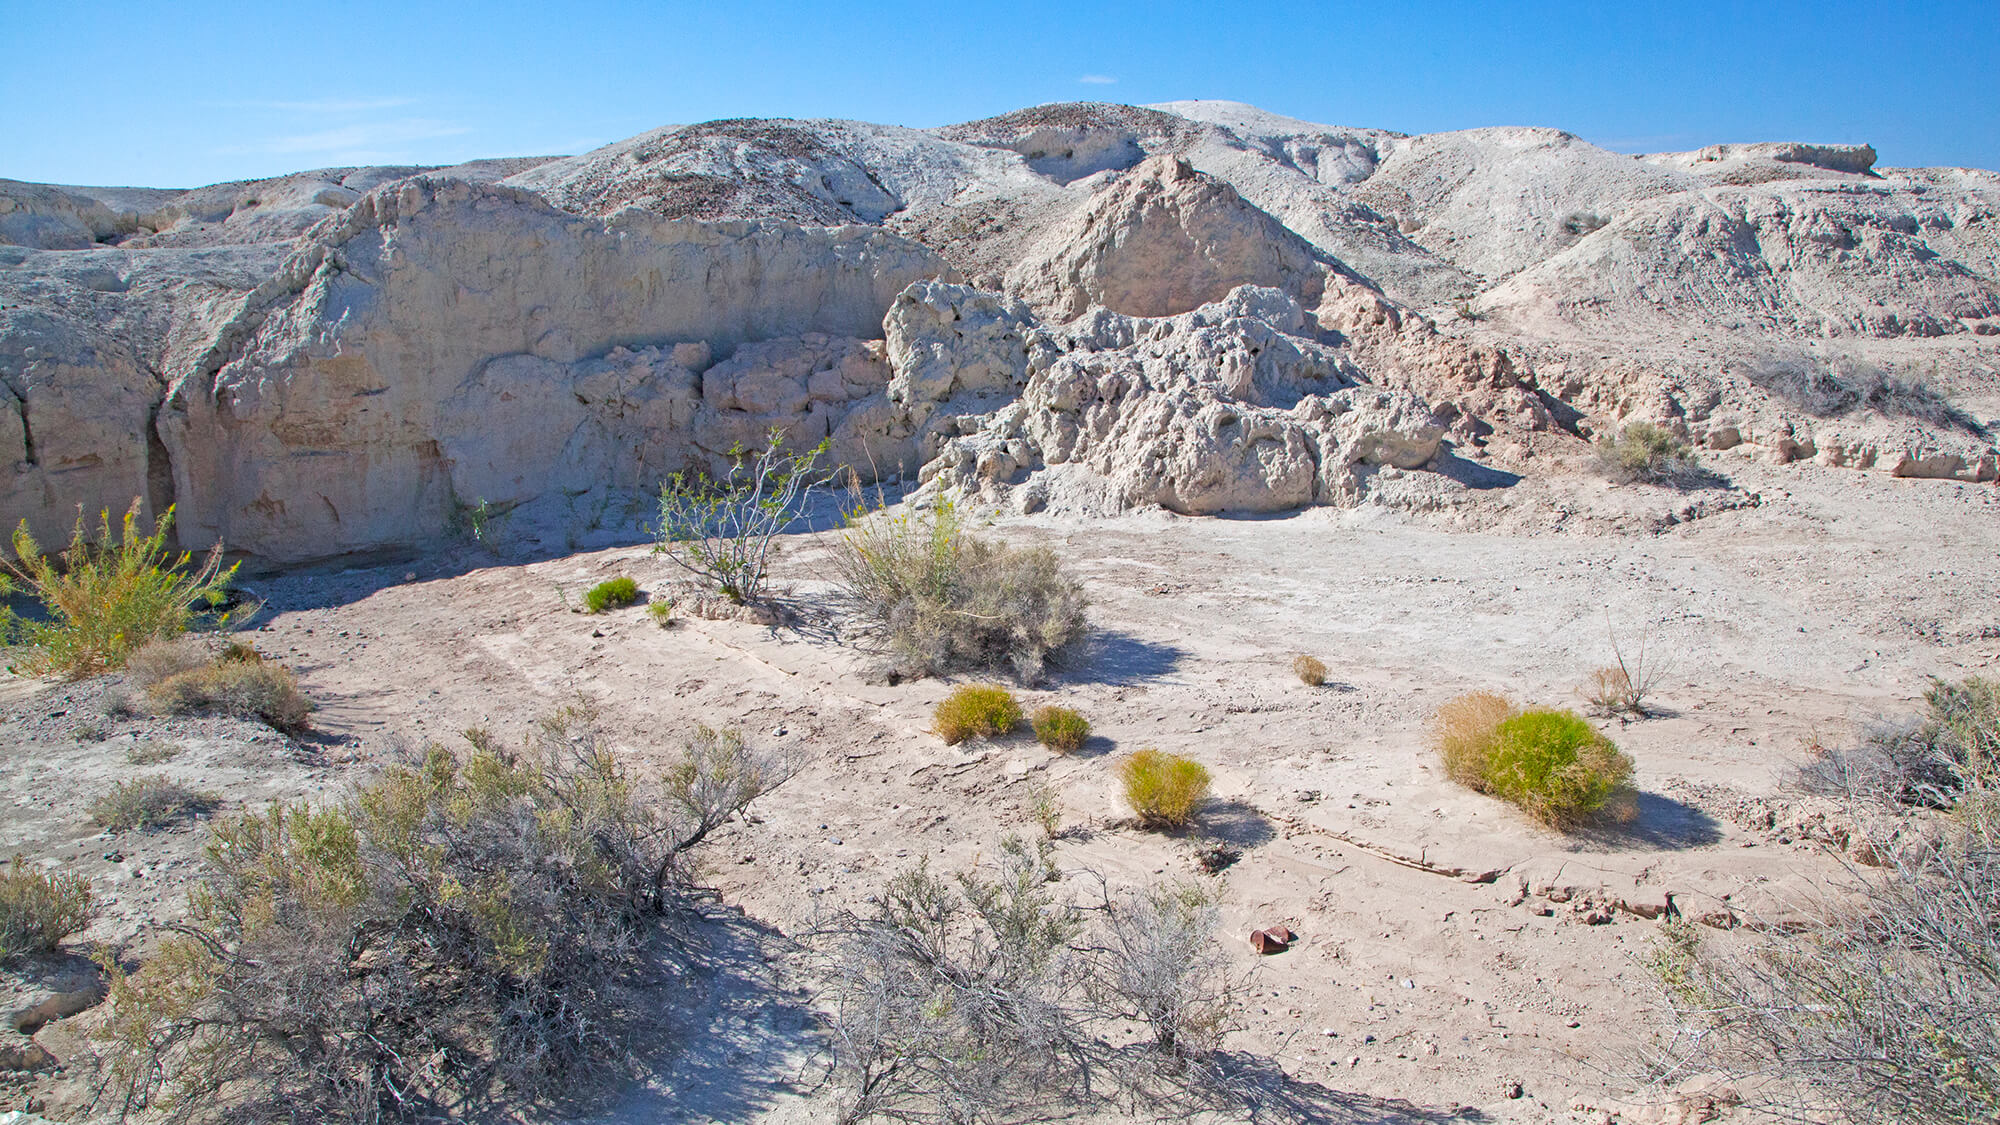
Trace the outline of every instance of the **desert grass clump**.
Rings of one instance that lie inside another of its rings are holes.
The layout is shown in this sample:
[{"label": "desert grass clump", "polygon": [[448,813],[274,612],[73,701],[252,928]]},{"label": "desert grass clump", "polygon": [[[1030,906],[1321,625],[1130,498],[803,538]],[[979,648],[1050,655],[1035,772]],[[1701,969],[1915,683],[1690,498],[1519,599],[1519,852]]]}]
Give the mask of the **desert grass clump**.
[{"label": "desert grass clump", "polygon": [[1702,478],[1703,472],[1690,446],[1665,428],[1646,422],[1633,422],[1614,436],[1608,435],[1598,440],[1597,463],[1600,471],[1610,479],[1620,483],[1645,483],[1678,486],[1693,484]]},{"label": "desert grass clump", "polygon": [[1032,726],[1038,740],[1043,746],[1061,753],[1073,753],[1082,748],[1088,740],[1091,729],[1089,722],[1079,713],[1073,709],[1056,705],[1045,705],[1035,711],[1032,717]]},{"label": "desert grass clump", "polygon": [[600,614],[610,609],[628,606],[635,603],[639,596],[639,588],[631,577],[621,576],[598,583],[585,592],[584,601],[587,613]]},{"label": "desert grass clump", "polygon": [[1493,748],[1485,769],[1486,791],[1516,804],[1534,818],[1553,827],[1570,828],[1605,813],[1621,816],[1631,801],[1630,782],[1634,763],[1582,717],[1565,710],[1537,709],[1509,717],[1495,727]]},{"label": "desert grass clump", "polygon": [[173,779],[160,775],[147,775],[120,783],[91,805],[91,817],[99,826],[113,832],[158,828],[184,817],[203,815],[220,804],[220,796],[212,792],[195,790]]},{"label": "desert grass clump", "polygon": [[1143,827],[1155,829],[1181,829],[1193,824],[1210,791],[1212,779],[1207,768],[1189,758],[1149,748],[1137,751],[1119,762],[1117,768],[1126,801]]},{"label": "desert grass clump", "polygon": [[1022,721],[1023,715],[1020,705],[1009,690],[999,684],[963,685],[953,690],[935,709],[933,730],[950,746],[974,737],[996,737],[1008,734]]},{"label": "desert grass clump", "polygon": [[728,732],[697,729],[678,767],[648,776],[630,771],[592,715],[569,707],[544,720],[517,749],[480,734],[462,751],[434,745],[390,767],[338,805],[278,804],[215,824],[204,880],[191,895],[189,914],[134,974],[109,964],[111,1007],[103,1032],[105,1104],[171,1119],[283,1120],[372,1123],[458,1117],[516,1117],[524,1107],[545,1107],[623,1071],[631,1044],[653,1041],[643,1013],[674,1004],[670,990],[697,953],[674,935],[695,904],[694,848],[784,775]]},{"label": "desert grass clump", "polygon": [[1310,655],[1301,654],[1295,657],[1292,664],[1292,670],[1302,683],[1307,686],[1316,688],[1324,685],[1327,678],[1327,668],[1321,660]]},{"label": "desert grass clump", "polygon": [[912,675],[941,675],[954,670],[1003,671],[1030,683],[1085,634],[1087,600],[1077,582],[1048,549],[1018,549],[965,535],[953,505],[944,501],[929,513],[890,515],[858,505],[850,513],[836,553],[841,591],[866,630],[885,646],[900,669]]},{"label": "desert grass clump", "polygon": [[65,938],[87,927],[96,909],[89,879],[81,875],[36,870],[18,856],[0,872],[0,960],[25,954],[54,952]]},{"label": "desert grass clump", "polygon": [[1458,696],[1441,705],[1432,717],[1428,732],[1430,746],[1438,755],[1447,777],[1460,784],[1481,792],[1487,791],[1487,768],[1497,741],[1497,729],[1500,723],[1518,713],[1518,709],[1505,697],[1497,693],[1480,691]]},{"label": "desert grass clump", "polygon": [[171,715],[222,714],[263,722],[282,733],[295,734],[306,730],[313,703],[300,689],[295,675],[283,665],[269,661],[248,646],[233,645],[207,664],[170,675],[146,687],[147,696],[157,710]]},{"label": "desert grass clump", "polygon": [[153,639],[174,637],[186,631],[199,615],[221,610],[237,566],[223,567],[220,543],[198,564],[190,553],[172,551],[165,545],[173,523],[173,508],[161,514],[149,536],[137,529],[141,504],[136,499],[116,529],[105,510],[93,541],[80,515],[68,546],[57,556],[46,555],[23,521],[12,537],[12,559],[0,554],[0,599],[21,591],[32,595],[46,611],[47,620],[30,620],[0,606],[0,640],[27,645],[29,654],[20,667],[27,672],[79,679],[118,669],[135,650]]},{"label": "desert grass clump", "polygon": [[675,602],[670,598],[662,598],[658,600],[649,601],[646,610],[648,617],[661,629],[671,628],[674,622]]}]

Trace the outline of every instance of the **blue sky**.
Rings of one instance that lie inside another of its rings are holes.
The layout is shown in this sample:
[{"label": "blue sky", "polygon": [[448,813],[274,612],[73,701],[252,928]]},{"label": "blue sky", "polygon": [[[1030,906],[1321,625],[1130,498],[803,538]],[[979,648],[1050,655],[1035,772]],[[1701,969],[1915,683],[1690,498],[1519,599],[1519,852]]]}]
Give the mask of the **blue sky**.
[{"label": "blue sky", "polygon": [[1557,126],[1621,151],[1684,149],[1721,141],[1800,140],[1874,143],[1884,164],[2000,165],[2000,1],[1912,3],[1421,3],[1095,4],[951,2],[848,4],[538,2],[255,4],[0,0],[0,176],[46,182],[185,186],[351,163],[448,163],[480,156],[573,152],[659,126],[733,116],[845,117],[915,126],[943,125],[1055,100],[1235,99],[1308,120],[1418,132],[1507,124]]}]

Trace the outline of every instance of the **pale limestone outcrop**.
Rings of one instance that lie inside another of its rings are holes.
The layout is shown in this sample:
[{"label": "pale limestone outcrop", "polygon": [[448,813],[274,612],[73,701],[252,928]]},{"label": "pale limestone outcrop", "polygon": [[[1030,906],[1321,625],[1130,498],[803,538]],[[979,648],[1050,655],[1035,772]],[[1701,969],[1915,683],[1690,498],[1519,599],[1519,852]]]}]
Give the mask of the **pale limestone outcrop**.
[{"label": "pale limestone outcrop", "polygon": [[178,381],[160,416],[186,536],[285,560],[429,540],[442,532],[456,506],[505,491],[519,504],[650,479],[774,423],[841,426],[830,400],[800,402],[773,389],[764,414],[693,400],[689,365],[645,348],[698,342],[724,357],[748,343],[790,336],[872,337],[892,297],[913,281],[947,272],[942,262],[923,248],[877,230],[663,220],[631,210],[603,221],[567,215],[520,189],[417,177],[379,190],[312,232],[259,303],[223,334],[231,345],[221,362]]},{"label": "pale limestone outcrop", "polygon": [[1313,504],[1351,505],[1361,499],[1369,466],[1423,467],[1440,451],[1445,421],[1408,391],[1372,385],[1336,348],[1312,339],[1308,318],[1293,298],[1275,289],[1242,287],[1217,303],[1171,318],[1136,318],[1096,309],[1059,332],[1061,352],[1034,368],[1020,402],[996,413],[974,431],[950,438],[923,471],[926,484],[996,497],[1018,490],[1017,502],[1034,509],[1048,499],[1032,475],[1045,466],[1078,466],[1099,479],[1119,506],[1157,505],[1182,513],[1278,511]]},{"label": "pale limestone outcrop", "polygon": [[1267,213],[1248,203],[1227,183],[1197,171],[1184,159],[1163,155],[1149,159],[1097,192],[1068,220],[1055,226],[1008,275],[1007,285],[1053,319],[1067,320],[1094,306],[1133,316],[1158,317],[1182,313],[1223,298],[1238,285],[1257,285],[1281,289],[1311,305],[1322,295],[1329,260]]}]

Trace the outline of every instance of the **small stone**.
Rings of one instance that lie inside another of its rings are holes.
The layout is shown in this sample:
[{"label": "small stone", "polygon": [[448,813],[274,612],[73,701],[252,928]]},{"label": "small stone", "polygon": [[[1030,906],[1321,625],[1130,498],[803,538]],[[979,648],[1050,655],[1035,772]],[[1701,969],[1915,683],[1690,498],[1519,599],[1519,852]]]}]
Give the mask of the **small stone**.
[{"label": "small stone", "polygon": [[1503,1084],[1503,1096],[1510,1100],[1518,1100],[1524,1096],[1524,1091],[1521,1083],[1516,1081]]}]

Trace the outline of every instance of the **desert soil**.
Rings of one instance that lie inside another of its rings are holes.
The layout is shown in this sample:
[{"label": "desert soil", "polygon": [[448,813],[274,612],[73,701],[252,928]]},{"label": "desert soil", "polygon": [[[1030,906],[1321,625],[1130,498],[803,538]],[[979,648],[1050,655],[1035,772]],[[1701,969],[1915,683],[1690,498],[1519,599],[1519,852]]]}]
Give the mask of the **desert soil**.
[{"label": "desert soil", "polygon": [[[1198,874],[1196,852],[1218,839],[1242,855],[1219,875],[1228,959],[1244,997],[1231,1043],[1324,1090],[1329,1120],[1434,1120],[1466,1106],[1494,1122],[1647,1120],[1631,1103],[1638,1058],[1662,1019],[1643,963],[1667,894],[1685,917],[1772,918],[1840,869],[1823,836],[1800,824],[1783,781],[1811,739],[1845,739],[1874,717],[1908,711],[1929,678],[1991,671],[2000,643],[2000,489],[1744,459],[1725,465],[1739,491],[1685,519],[1686,495],[1562,476],[1524,482],[1448,515],[1419,516],[1378,507],[1243,520],[1146,514],[1097,521],[1003,516],[976,531],[1058,550],[1088,587],[1096,630],[1085,652],[1023,702],[1061,701],[1086,713],[1096,732],[1082,753],[1059,757],[1024,737],[947,747],[926,728],[950,682],[889,682],[847,637],[828,593],[828,532],[785,537],[776,564],[795,613],[779,627],[687,617],[662,630],[638,607],[590,617],[573,611],[583,587],[621,573],[661,591],[680,577],[641,542],[526,562],[487,549],[251,578],[269,606],[253,641],[297,670],[320,707],[311,739],[296,744],[244,724],[105,717],[98,686],[0,680],[1,847],[89,872],[111,905],[86,938],[144,944],[143,920],[170,917],[198,863],[199,828],[106,837],[88,822],[87,803],[120,776],[157,769],[224,793],[225,812],[277,796],[333,794],[399,741],[447,739],[474,725],[511,737],[552,707],[581,697],[601,711],[635,761],[665,762],[693,723],[740,728],[754,745],[793,754],[803,769],[712,845],[709,876],[724,900],[713,934],[724,966],[697,1004],[695,1027],[609,1115],[615,1120],[814,1120],[825,1113],[808,980],[775,940],[838,905],[857,905],[922,856],[948,869],[979,862],[1005,833],[1035,834],[1033,795],[1052,787],[1065,810],[1058,859],[1076,887]],[[1425,717],[1455,693],[1492,688],[1526,702],[1576,706],[1582,677],[1610,659],[1610,633],[1665,668],[1651,719],[1599,722],[1637,760],[1641,817],[1620,831],[1566,838],[1444,780],[1424,744]],[[1151,835],[1127,823],[1109,768],[1117,755],[1150,745],[1196,757],[1215,769],[1218,795],[1200,835]],[[1287,953],[1257,957],[1247,933],[1280,922],[1302,935]],[[1329,683],[1308,689],[1289,670],[1299,652],[1325,660]],[[130,765],[132,747],[166,742],[182,748],[157,766]]]}]

